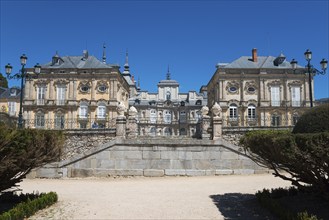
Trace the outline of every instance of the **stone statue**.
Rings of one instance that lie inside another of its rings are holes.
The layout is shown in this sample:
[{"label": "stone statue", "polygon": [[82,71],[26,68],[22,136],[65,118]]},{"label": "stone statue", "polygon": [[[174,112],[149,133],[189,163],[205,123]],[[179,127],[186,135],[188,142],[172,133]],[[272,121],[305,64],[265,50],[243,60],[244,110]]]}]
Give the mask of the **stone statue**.
[{"label": "stone statue", "polygon": [[207,106],[203,106],[201,109],[201,112],[203,117],[207,115],[209,111],[209,108]]},{"label": "stone statue", "polygon": [[124,116],[124,113],[126,108],[124,104],[120,102],[117,107],[117,110],[118,116]]},{"label": "stone statue", "polygon": [[137,109],[133,106],[132,105],[129,109],[129,116],[135,117],[137,114]]},{"label": "stone statue", "polygon": [[222,112],[222,110],[220,106],[216,101],[215,103],[212,108],[213,109],[211,109],[213,114],[215,117],[219,117],[221,112]]}]

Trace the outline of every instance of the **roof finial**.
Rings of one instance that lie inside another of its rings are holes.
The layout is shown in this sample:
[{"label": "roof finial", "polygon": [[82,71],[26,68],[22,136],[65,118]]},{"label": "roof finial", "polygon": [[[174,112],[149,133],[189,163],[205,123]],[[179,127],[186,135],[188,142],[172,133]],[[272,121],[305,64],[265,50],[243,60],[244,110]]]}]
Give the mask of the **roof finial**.
[{"label": "roof finial", "polygon": [[103,45],[103,52],[102,61],[105,65],[106,63],[106,46],[104,42]]},{"label": "roof finial", "polygon": [[128,49],[126,49],[126,54],[124,68],[124,72],[122,73],[126,74],[130,74],[128,60]]},{"label": "roof finial", "polygon": [[170,75],[169,64],[168,66],[168,71],[167,69],[166,79],[169,80],[171,79]]},{"label": "roof finial", "polygon": [[137,87],[137,91],[140,91],[140,78],[138,77]]}]

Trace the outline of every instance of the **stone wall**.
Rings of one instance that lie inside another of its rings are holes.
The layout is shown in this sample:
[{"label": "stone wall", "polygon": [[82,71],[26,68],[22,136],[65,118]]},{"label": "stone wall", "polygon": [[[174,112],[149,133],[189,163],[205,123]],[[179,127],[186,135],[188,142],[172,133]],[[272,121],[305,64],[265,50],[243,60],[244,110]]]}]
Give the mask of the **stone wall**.
[{"label": "stone wall", "polygon": [[96,147],[112,140],[115,138],[115,130],[107,129],[88,129],[84,130],[77,130],[65,131],[65,140],[63,153],[61,157],[61,160],[66,160],[73,157],[78,155],[83,154]]},{"label": "stone wall", "polygon": [[222,140],[200,140],[173,138],[154,138],[152,139],[141,138],[132,140],[118,139],[114,139],[109,142],[99,146],[93,147],[82,154],[75,155],[66,160],[52,164],[34,171],[34,177],[85,177],[94,176],[98,177],[119,176],[176,176],[174,175],[187,176],[220,175],[229,174],[251,174],[268,172],[268,170],[260,167],[248,158],[240,148]]}]

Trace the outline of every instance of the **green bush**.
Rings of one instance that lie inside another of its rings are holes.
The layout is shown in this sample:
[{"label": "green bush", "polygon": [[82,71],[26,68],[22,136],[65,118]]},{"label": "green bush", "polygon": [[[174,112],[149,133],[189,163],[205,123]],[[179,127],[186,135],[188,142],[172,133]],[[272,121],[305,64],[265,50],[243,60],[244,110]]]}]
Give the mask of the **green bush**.
[{"label": "green bush", "polygon": [[50,162],[59,161],[64,141],[64,134],[60,131],[29,129],[16,129],[0,125],[0,192],[7,190],[15,186],[19,182],[34,168],[36,168]]},{"label": "green bush", "polygon": [[308,215],[307,211],[295,213],[291,211],[281,204],[279,200],[278,199],[283,197],[296,195],[299,191],[294,187],[287,189],[280,188],[271,190],[265,189],[263,191],[259,191],[256,193],[256,197],[258,201],[261,205],[262,206],[268,209],[276,216],[280,219],[285,220],[317,220],[318,218],[314,215]]},{"label": "green bush", "polygon": [[254,161],[273,170],[275,175],[285,180],[291,181],[292,184],[300,188],[311,189],[307,186],[313,186],[312,190],[320,194],[327,199],[329,199],[329,171],[328,167],[329,161],[329,132],[309,134],[293,134],[287,131],[258,131],[248,133],[243,137],[241,138],[240,143],[246,150]]},{"label": "green bush", "polygon": [[325,132],[329,132],[329,104],[325,104],[315,107],[304,113],[298,121],[293,130],[293,133],[310,133]]},{"label": "green bush", "polygon": [[22,220],[27,218],[31,216],[38,211],[47,207],[57,202],[58,201],[58,197],[56,193],[54,192],[49,192],[51,193],[44,194],[40,194],[40,196],[39,197],[32,200],[28,198],[26,202],[23,202],[19,204],[12,209],[0,215],[0,220]]}]

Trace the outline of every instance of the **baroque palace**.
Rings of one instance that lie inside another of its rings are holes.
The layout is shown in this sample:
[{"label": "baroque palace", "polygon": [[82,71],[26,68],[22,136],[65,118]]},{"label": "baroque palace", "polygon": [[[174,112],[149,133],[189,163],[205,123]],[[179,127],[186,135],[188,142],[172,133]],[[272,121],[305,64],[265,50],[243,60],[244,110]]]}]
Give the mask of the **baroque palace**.
[{"label": "baroque palace", "polygon": [[[133,106],[137,111],[138,129],[139,135],[158,136],[195,136],[201,116],[201,108],[208,105],[209,109],[217,103],[221,108],[223,119],[223,127],[254,127],[293,126],[304,111],[310,107],[310,98],[308,76],[304,67],[298,66],[294,70],[283,54],[276,57],[270,56],[257,56],[257,49],[252,50],[251,56],[243,56],[230,63],[218,63],[215,72],[206,86],[201,86],[200,92],[192,91],[185,93],[179,93],[179,83],[171,78],[169,68],[165,79],[158,82],[158,93],[150,93],[139,88],[130,72],[127,52],[123,73],[118,64],[107,64],[104,46],[102,61],[91,55],[85,50],[81,56],[60,56],[56,53],[49,62],[41,66],[41,73],[38,78],[26,79],[23,95],[23,115],[25,127],[53,129],[113,128],[117,117],[117,104],[124,104],[126,113],[129,107]],[[7,89],[1,88],[0,100],[1,110],[16,116],[19,108],[19,88]],[[33,68],[27,69],[33,75]]]}]

